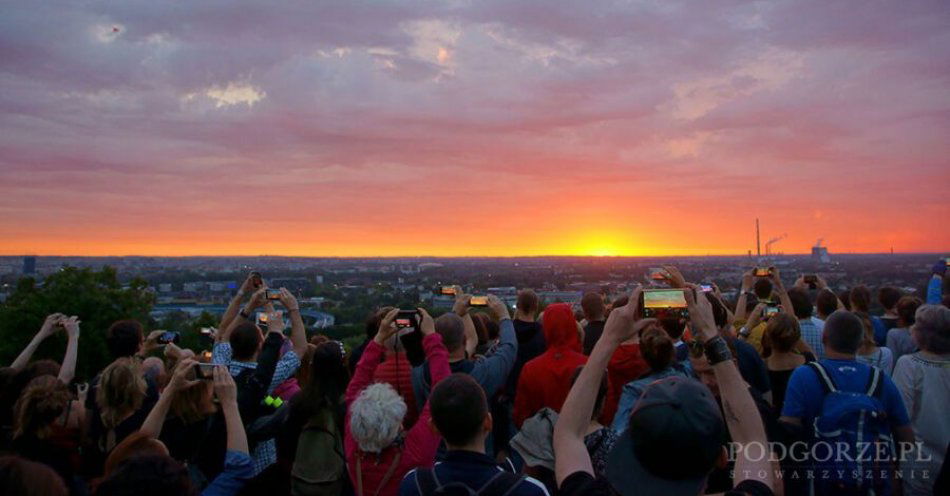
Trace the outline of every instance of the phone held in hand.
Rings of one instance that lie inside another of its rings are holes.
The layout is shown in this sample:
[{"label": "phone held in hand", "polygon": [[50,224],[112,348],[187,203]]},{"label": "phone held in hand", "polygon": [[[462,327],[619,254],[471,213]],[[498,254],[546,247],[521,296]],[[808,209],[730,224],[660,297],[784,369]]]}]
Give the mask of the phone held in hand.
[{"label": "phone held in hand", "polygon": [[488,296],[472,296],[469,303],[469,306],[474,307],[484,307],[488,306]]},{"label": "phone held in hand", "polygon": [[266,289],[265,292],[266,299],[271,301],[280,300],[281,295],[281,291],[278,289]]},{"label": "phone held in hand", "polygon": [[213,380],[213,373],[215,365],[210,363],[196,363],[194,366],[196,378],[200,380]]},{"label": "phone held in hand", "polygon": [[714,290],[713,286],[710,284],[700,284],[700,287],[703,292],[713,292]]},{"label": "phone held in hand", "polygon": [[403,329],[418,328],[418,310],[413,309],[407,310],[400,309],[395,320],[395,324],[398,329]]},{"label": "phone held in hand", "polygon": [[453,286],[442,286],[440,289],[440,294],[443,295],[452,296],[456,296],[456,288]]},{"label": "phone held in hand", "polygon": [[163,344],[178,343],[180,340],[180,333],[172,331],[165,331],[158,337],[157,341],[159,344]]},{"label": "phone held in hand", "polygon": [[780,313],[781,309],[777,303],[773,302],[769,302],[766,307],[763,314],[763,318],[766,320],[770,319],[773,316],[778,313]]},{"label": "phone held in hand", "polygon": [[756,267],[754,271],[754,277],[767,277],[771,276],[772,272],[772,268],[768,267]]},{"label": "phone held in hand", "polygon": [[644,317],[663,319],[674,318],[679,319],[688,317],[687,303],[683,289],[644,289],[640,297]]}]

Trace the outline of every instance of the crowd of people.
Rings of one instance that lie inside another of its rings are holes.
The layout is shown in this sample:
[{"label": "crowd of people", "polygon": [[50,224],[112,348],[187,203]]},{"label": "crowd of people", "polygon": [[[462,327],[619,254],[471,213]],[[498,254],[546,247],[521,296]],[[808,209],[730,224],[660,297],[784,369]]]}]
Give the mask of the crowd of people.
[{"label": "crowd of people", "polygon": [[[657,284],[683,296],[684,308],[646,315],[642,285],[612,301],[596,291],[584,295],[577,308],[563,302],[542,307],[532,289],[519,291],[514,313],[495,295],[482,306],[456,286],[454,309],[434,319],[424,308],[380,307],[369,311],[365,341],[353,350],[320,334],[308,338],[295,295],[285,289],[270,289],[258,273],[250,275],[231,301],[206,350],[182,349],[162,331],[147,333],[136,320],[119,320],[104,331],[112,361],[87,383],[74,383],[82,317],[52,313],[13,364],[0,370],[0,493],[12,495],[358,495],[595,495],[950,494],[950,420],[950,294],[945,259],[933,267],[925,301],[887,286],[875,290],[884,315],[870,315],[874,291],[863,285],[835,294],[820,276],[802,276],[788,289],[776,268],[745,273],[736,302],[726,300],[715,285],[689,283],[674,266],[663,267]],[[61,331],[68,340],[63,361],[31,360],[41,342]],[[262,326],[254,318],[259,310],[269,316]]]}]

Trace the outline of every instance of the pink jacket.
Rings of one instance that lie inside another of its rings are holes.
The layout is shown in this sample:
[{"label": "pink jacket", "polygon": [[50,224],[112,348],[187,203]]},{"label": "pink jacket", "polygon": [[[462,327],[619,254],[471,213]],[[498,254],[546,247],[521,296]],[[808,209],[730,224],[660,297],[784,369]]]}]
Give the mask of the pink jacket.
[{"label": "pink jacket", "polygon": [[[350,406],[364,388],[373,383],[373,376],[380,363],[384,349],[373,340],[366,347],[346,391],[345,400],[348,408],[345,426],[345,452],[348,472],[354,488],[359,488],[356,469],[357,459],[361,462],[363,494],[358,496],[394,496],[398,494],[399,486],[405,474],[416,467],[432,467],[441,440],[440,436],[432,432],[428,425],[431,416],[429,404],[426,403],[416,422],[405,434],[402,448],[394,445],[387,448],[381,453],[365,453],[361,451],[350,430]],[[426,356],[429,361],[433,381],[433,385],[450,375],[447,352],[440,335],[434,333],[425,337],[422,341]],[[395,455],[401,448],[402,454],[398,465],[383,488],[379,487],[382,480],[389,470]]]}]

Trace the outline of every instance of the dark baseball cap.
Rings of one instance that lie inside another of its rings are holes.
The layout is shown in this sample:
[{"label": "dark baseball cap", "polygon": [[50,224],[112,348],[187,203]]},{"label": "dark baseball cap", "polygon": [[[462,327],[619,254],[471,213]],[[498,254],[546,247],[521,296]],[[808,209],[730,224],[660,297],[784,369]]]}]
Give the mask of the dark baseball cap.
[{"label": "dark baseball cap", "polygon": [[631,413],[627,430],[622,433],[608,456],[607,479],[615,491],[622,495],[697,495],[703,492],[708,474],[714,467],[726,440],[726,428],[718,405],[708,388],[698,381],[683,377],[673,377],[654,382],[647,387]]}]

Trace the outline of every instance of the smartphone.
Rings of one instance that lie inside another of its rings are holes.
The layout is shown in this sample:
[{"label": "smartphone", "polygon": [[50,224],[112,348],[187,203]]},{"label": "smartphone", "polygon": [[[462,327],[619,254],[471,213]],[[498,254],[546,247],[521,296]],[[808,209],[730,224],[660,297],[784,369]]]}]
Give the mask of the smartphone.
[{"label": "smartphone", "polygon": [[206,350],[199,355],[201,361],[204,362],[210,362],[212,358],[212,354],[210,351]]},{"label": "smartphone", "polygon": [[669,274],[664,269],[660,268],[650,268],[649,271],[649,277],[651,280],[662,281],[669,279]]},{"label": "smartphone", "polygon": [[202,327],[200,330],[200,334],[206,336],[212,336],[212,338],[215,334],[215,329],[212,327]]},{"label": "smartphone", "polygon": [[780,312],[780,308],[777,303],[769,303],[764,312],[763,319],[767,320],[774,315]]},{"label": "smartphone", "polygon": [[256,271],[252,271],[250,275],[252,279],[254,287],[256,288],[260,288],[263,284],[262,277],[261,273]]},{"label": "smartphone", "polygon": [[700,284],[700,286],[703,292],[713,292],[714,290],[713,286],[710,284]]},{"label": "smartphone", "polygon": [[196,363],[194,367],[195,373],[196,378],[200,380],[213,380],[213,373],[215,365],[210,363]]},{"label": "smartphone", "polygon": [[418,321],[418,310],[404,310],[400,309],[396,317],[395,323],[397,328],[400,329],[416,328]]},{"label": "smartphone", "polygon": [[449,295],[454,296],[458,293],[456,293],[456,288],[453,286],[442,286],[440,289],[440,294],[443,295]]},{"label": "smartphone", "polygon": [[257,315],[257,319],[256,322],[258,326],[262,326],[267,324],[268,318],[267,313],[263,312],[259,312]]},{"label": "smartphone", "polygon": [[488,296],[472,296],[469,303],[469,306],[474,307],[484,307],[488,305]]},{"label": "smartphone", "polygon": [[172,331],[166,331],[158,337],[157,342],[160,344],[178,343],[180,340],[180,333]]},{"label": "smartphone", "polygon": [[770,276],[772,272],[771,268],[761,267],[757,267],[754,272],[754,276],[757,277],[768,277]]},{"label": "smartphone", "polygon": [[281,291],[278,289],[266,289],[265,291],[265,295],[267,300],[280,300],[281,295]]},{"label": "smartphone", "polygon": [[641,300],[644,317],[651,318],[684,318],[688,316],[687,304],[684,289],[645,289],[641,294]]}]

